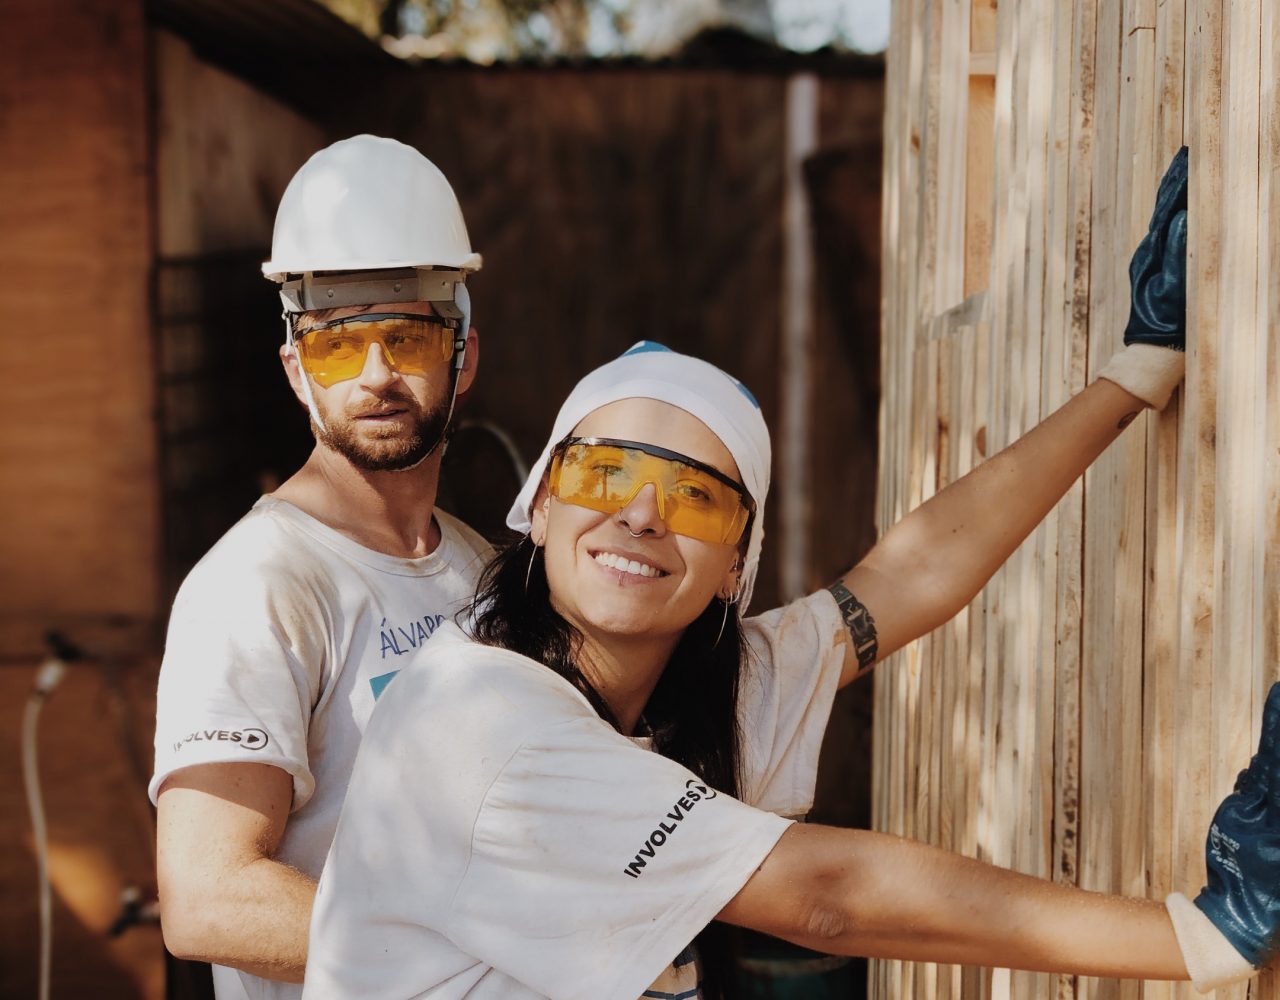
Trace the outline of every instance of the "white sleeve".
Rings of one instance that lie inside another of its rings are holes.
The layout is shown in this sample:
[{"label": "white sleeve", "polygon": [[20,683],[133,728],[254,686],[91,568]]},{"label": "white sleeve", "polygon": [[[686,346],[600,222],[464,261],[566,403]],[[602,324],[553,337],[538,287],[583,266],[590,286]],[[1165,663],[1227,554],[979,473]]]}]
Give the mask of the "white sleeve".
[{"label": "white sleeve", "polygon": [[447,935],[457,946],[542,994],[564,999],[639,996],[748,881],[790,823],[709,789],[688,770],[619,736],[597,719],[578,718],[552,727],[522,744],[489,787],[472,830],[471,856],[450,904]]},{"label": "white sleeve", "polygon": [[743,800],[758,808],[787,816],[800,816],[812,809],[820,750],[848,648],[848,634],[833,595],[825,589],[743,623],[748,651],[739,699],[739,721],[743,738]]},{"label": "white sleeve", "polygon": [[153,804],[164,780],[177,770],[200,764],[238,762],[263,763],[281,767],[293,776],[293,810],[305,805],[315,788],[308,762],[307,737],[312,708],[318,697],[326,654],[325,637],[330,634],[317,601],[286,600],[290,581],[272,578],[256,565],[232,566],[227,559],[198,564],[181,587],[172,610],[158,685],[154,772],[148,788]]}]

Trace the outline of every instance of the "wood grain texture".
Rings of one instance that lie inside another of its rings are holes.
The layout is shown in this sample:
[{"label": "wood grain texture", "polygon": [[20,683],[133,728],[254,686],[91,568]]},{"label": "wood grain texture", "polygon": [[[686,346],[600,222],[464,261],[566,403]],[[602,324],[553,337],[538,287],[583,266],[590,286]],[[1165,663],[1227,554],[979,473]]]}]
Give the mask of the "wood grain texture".
[{"label": "wood grain texture", "polygon": [[[1085,887],[1162,897],[1170,890],[1194,891],[1202,880],[1206,821],[1253,748],[1263,693],[1277,676],[1280,612],[1280,360],[1273,345],[1279,322],[1280,109],[1276,106],[1280,26],[1275,5],[1262,0],[1028,0],[1018,4],[916,0],[896,5],[887,82],[882,347],[885,402],[877,515],[882,530],[926,494],[1009,442],[1088,382],[1118,345],[1128,315],[1128,256],[1145,232],[1159,177],[1184,142],[1191,146],[1187,381],[1163,414],[1146,414],[1092,468],[965,613],[882,668],[877,680],[876,826]],[[873,996],[1191,998],[1190,987],[872,963]],[[990,198],[974,189],[975,106],[913,148],[912,139],[973,84],[975,67],[991,71]],[[933,239],[926,226],[900,221],[937,219],[939,235],[961,214],[990,228],[990,257],[982,274],[970,263],[963,285],[972,302],[951,303],[954,236]],[[963,149],[969,166],[962,210],[945,166]],[[1279,997],[1272,976],[1222,994]],[[969,48],[968,80],[956,72],[954,52]],[[935,455],[921,428],[941,427]],[[940,788],[935,760],[954,765]]]}]

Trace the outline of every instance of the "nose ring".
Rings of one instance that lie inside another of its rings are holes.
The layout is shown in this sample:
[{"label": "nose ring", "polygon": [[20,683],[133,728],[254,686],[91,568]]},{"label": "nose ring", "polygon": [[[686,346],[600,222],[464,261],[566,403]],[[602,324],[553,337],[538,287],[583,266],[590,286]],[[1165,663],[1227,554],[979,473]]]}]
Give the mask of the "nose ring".
[{"label": "nose ring", "polygon": [[643,536],[645,532],[643,530],[640,532],[636,532],[632,531],[628,528],[629,535],[634,538],[638,538]]}]

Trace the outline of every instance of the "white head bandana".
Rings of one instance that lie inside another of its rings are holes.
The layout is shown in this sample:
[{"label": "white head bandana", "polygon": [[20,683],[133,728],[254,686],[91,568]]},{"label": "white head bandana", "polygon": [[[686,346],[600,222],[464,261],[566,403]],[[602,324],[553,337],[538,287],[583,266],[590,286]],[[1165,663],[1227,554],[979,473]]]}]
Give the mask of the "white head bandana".
[{"label": "white head bandana", "polygon": [[575,387],[561,407],[548,440],[508,514],[507,526],[527,534],[531,529],[530,513],[536,493],[545,475],[552,450],[590,413],[617,400],[640,397],[654,399],[679,407],[702,421],[725,445],[736,462],[746,488],[757,505],[739,585],[740,609],[745,610],[754,586],[764,533],[764,514],[770,476],[771,450],[769,434],[757,401],[741,382],[707,362],[675,352],[655,342],[641,341],[614,360],[589,373]]}]

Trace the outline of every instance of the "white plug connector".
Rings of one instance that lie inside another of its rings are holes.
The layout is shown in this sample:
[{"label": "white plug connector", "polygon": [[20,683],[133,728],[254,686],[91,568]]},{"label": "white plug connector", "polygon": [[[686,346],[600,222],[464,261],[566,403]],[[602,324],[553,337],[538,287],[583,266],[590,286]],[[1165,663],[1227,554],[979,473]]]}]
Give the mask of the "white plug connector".
[{"label": "white plug connector", "polygon": [[58,685],[64,677],[67,667],[65,661],[57,657],[51,657],[43,662],[37,670],[34,681],[33,694],[40,698],[47,697]]}]

